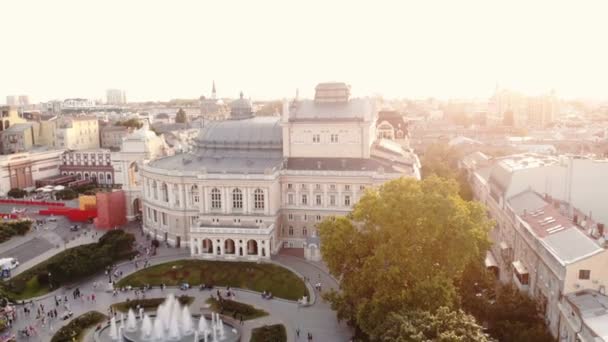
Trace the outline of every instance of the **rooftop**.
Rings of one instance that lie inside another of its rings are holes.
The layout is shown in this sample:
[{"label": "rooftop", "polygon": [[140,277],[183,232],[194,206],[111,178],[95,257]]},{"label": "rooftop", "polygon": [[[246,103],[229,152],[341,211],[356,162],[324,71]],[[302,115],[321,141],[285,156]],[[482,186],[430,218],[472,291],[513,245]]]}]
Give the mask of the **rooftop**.
[{"label": "rooftop", "polygon": [[31,123],[16,123],[18,124],[14,124],[8,128],[3,131],[7,132],[11,132],[15,133],[24,131],[31,128],[34,125]]},{"label": "rooftop", "polygon": [[303,100],[294,102],[290,115],[290,121],[308,121],[310,120],[319,121],[323,120],[328,121],[352,120],[363,121],[367,118],[372,118],[375,110],[371,101],[367,99],[358,98],[360,99],[351,99],[345,102],[335,102],[321,103],[311,100]]},{"label": "rooftop", "polygon": [[578,228],[570,218],[560,212],[559,208],[545,199],[535,192],[528,190],[510,198],[508,202],[513,210],[522,220],[526,222],[533,235],[540,241],[547,250],[557,258],[560,263],[564,265],[576,262],[587,257],[603,251],[602,247]]},{"label": "rooftop", "polygon": [[583,321],[584,325],[596,335],[606,341],[608,341],[608,297],[592,290],[584,290],[578,292],[566,295],[566,299],[576,310]]},{"label": "rooftop", "polygon": [[197,141],[199,148],[225,148],[232,149],[236,148],[251,149],[261,148],[282,149],[282,130],[278,117],[255,117],[250,119],[218,121],[212,121],[205,127],[201,131]]}]

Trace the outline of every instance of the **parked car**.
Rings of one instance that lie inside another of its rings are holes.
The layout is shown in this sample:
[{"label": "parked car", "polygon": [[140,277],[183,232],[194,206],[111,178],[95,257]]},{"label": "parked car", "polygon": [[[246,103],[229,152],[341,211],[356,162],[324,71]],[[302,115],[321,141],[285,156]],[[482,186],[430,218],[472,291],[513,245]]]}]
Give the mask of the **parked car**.
[{"label": "parked car", "polygon": [[73,231],[77,231],[79,230],[79,226],[78,225],[74,225],[70,227],[70,230]]}]

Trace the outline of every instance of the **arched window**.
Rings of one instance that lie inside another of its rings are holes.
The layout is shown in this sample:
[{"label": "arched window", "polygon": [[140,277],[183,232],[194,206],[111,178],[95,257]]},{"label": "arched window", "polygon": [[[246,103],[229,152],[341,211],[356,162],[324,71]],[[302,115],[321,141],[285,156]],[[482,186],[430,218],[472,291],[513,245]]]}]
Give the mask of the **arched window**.
[{"label": "arched window", "polygon": [[221,209],[222,205],[221,204],[221,193],[219,189],[215,188],[211,190],[211,209]]},{"label": "arched window", "polygon": [[264,202],[264,195],[263,190],[259,189],[256,189],[254,192],[254,209],[259,210],[263,210],[265,205]]},{"label": "arched window", "polygon": [[163,183],[161,186],[162,201],[167,202],[168,202],[168,191],[166,183]]},{"label": "arched window", "polygon": [[157,183],[158,182],[154,181],[152,183],[152,190],[153,198],[156,200],[158,200],[158,194]]},{"label": "arched window", "polygon": [[107,184],[111,184],[113,183],[112,180],[112,174],[110,173],[108,173],[106,174]]},{"label": "arched window", "polygon": [[233,209],[242,209],[243,207],[243,195],[241,190],[237,188],[233,190],[232,195]]},{"label": "arched window", "polygon": [[190,190],[190,196],[192,204],[200,203],[198,202],[200,201],[199,194],[199,189],[197,185],[193,185]]}]

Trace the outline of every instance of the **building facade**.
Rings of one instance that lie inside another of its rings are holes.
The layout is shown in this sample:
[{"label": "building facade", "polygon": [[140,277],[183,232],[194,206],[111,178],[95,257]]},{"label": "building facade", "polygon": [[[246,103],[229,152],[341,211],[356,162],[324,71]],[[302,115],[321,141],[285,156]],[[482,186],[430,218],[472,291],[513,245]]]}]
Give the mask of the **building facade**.
[{"label": "building facade", "polygon": [[230,114],[230,108],[225,104],[223,100],[217,98],[215,83],[213,81],[211,97],[208,98],[204,96],[200,96],[200,115],[206,120],[224,120],[228,118]]},{"label": "building facade", "polygon": [[283,248],[295,248],[310,259],[320,260],[319,243],[316,233],[316,224],[329,216],[348,214],[367,188],[375,187],[391,179],[406,176],[419,178],[419,163],[416,157],[393,142],[375,138],[377,113],[372,102],[366,99],[349,99],[349,87],[342,83],[328,83],[317,86],[315,100],[284,101],[283,117],[253,117],[250,101],[243,97],[231,103],[230,120],[212,122],[202,129],[192,151],[152,161],[144,166],[142,172],[144,229],[147,233],[176,246],[189,247],[193,256],[211,259],[264,260]]},{"label": "building facade", "polygon": [[57,148],[73,150],[98,149],[100,145],[99,126],[98,121],[95,117],[83,116],[62,116],[58,121],[56,131],[56,137],[57,141],[55,145]]},{"label": "building facade", "polygon": [[110,186],[114,184],[115,177],[114,170],[111,161],[111,154],[110,150],[104,149],[66,151],[62,156],[61,160],[60,173],[63,175],[75,175],[78,180],[90,180],[94,183]]},{"label": "building facade", "polygon": [[118,89],[108,89],[106,92],[106,103],[110,105],[123,105],[127,103],[126,97],[126,93],[124,90]]},{"label": "building facade", "polygon": [[0,133],[1,140],[2,154],[7,154],[24,152],[30,150],[36,142],[36,131],[38,131],[36,123],[29,122],[27,123],[18,123],[9,127]]},{"label": "building facade", "polygon": [[0,156],[0,195],[5,196],[10,189],[15,188],[25,189],[26,188],[34,189],[36,180],[58,175],[61,162],[61,155],[64,150],[36,150],[27,152]]},{"label": "building facade", "polygon": [[101,141],[101,148],[107,149],[111,149],[117,151],[121,149],[122,143],[123,138],[133,131],[131,128],[123,126],[103,126],[100,131]]}]

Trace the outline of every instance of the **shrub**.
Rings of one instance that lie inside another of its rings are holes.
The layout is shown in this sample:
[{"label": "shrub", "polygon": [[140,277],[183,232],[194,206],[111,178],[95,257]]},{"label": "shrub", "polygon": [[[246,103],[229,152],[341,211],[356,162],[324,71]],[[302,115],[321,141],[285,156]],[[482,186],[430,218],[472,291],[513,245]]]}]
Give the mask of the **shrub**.
[{"label": "shrub", "polygon": [[61,190],[55,193],[55,196],[57,200],[70,200],[74,199],[78,197],[78,193],[71,189],[63,189],[65,190]]},{"label": "shrub", "polygon": [[219,311],[223,314],[230,315],[238,317],[242,315],[244,320],[252,319],[268,315],[268,313],[262,310],[258,309],[251,305],[228,299],[224,299],[218,300],[214,298],[207,299],[207,301],[215,311]]},{"label": "shrub", "polygon": [[25,235],[31,228],[32,222],[28,220],[19,220],[21,221],[0,222],[0,243],[8,240],[16,235]]},{"label": "shrub", "polygon": [[17,188],[13,188],[8,191],[7,195],[12,198],[24,198],[27,194],[27,192],[25,190]]},{"label": "shrub", "polygon": [[283,324],[276,324],[274,325],[267,325],[253,329],[252,332],[250,342],[286,342],[287,340],[286,330]]},{"label": "shrub", "polygon": [[[107,233],[96,243],[78,246],[64,251],[14,277],[1,285],[7,290],[18,296],[22,296],[27,291],[33,291],[32,296],[37,295],[41,285],[46,285],[50,283],[54,288],[95,274],[117,261],[131,258],[134,254],[132,247],[135,239],[132,234],[119,230],[114,230]],[[48,273],[52,274],[49,279]]]},{"label": "shrub", "polygon": [[[149,298],[147,299],[138,299],[112,304],[112,307],[116,310],[123,312],[127,312],[130,308],[131,309],[135,310],[138,306],[145,309],[154,309],[156,308],[165,301],[165,298]],[[194,301],[194,297],[182,295],[177,297],[177,299],[181,305],[190,305]]]},{"label": "shrub", "polygon": [[52,338],[50,342],[67,342],[74,341],[75,337],[77,340],[85,330],[90,328],[99,323],[103,322],[107,317],[99,312],[95,311],[90,311],[86,313],[81,315],[74,319],[68,324],[58,330]]}]

